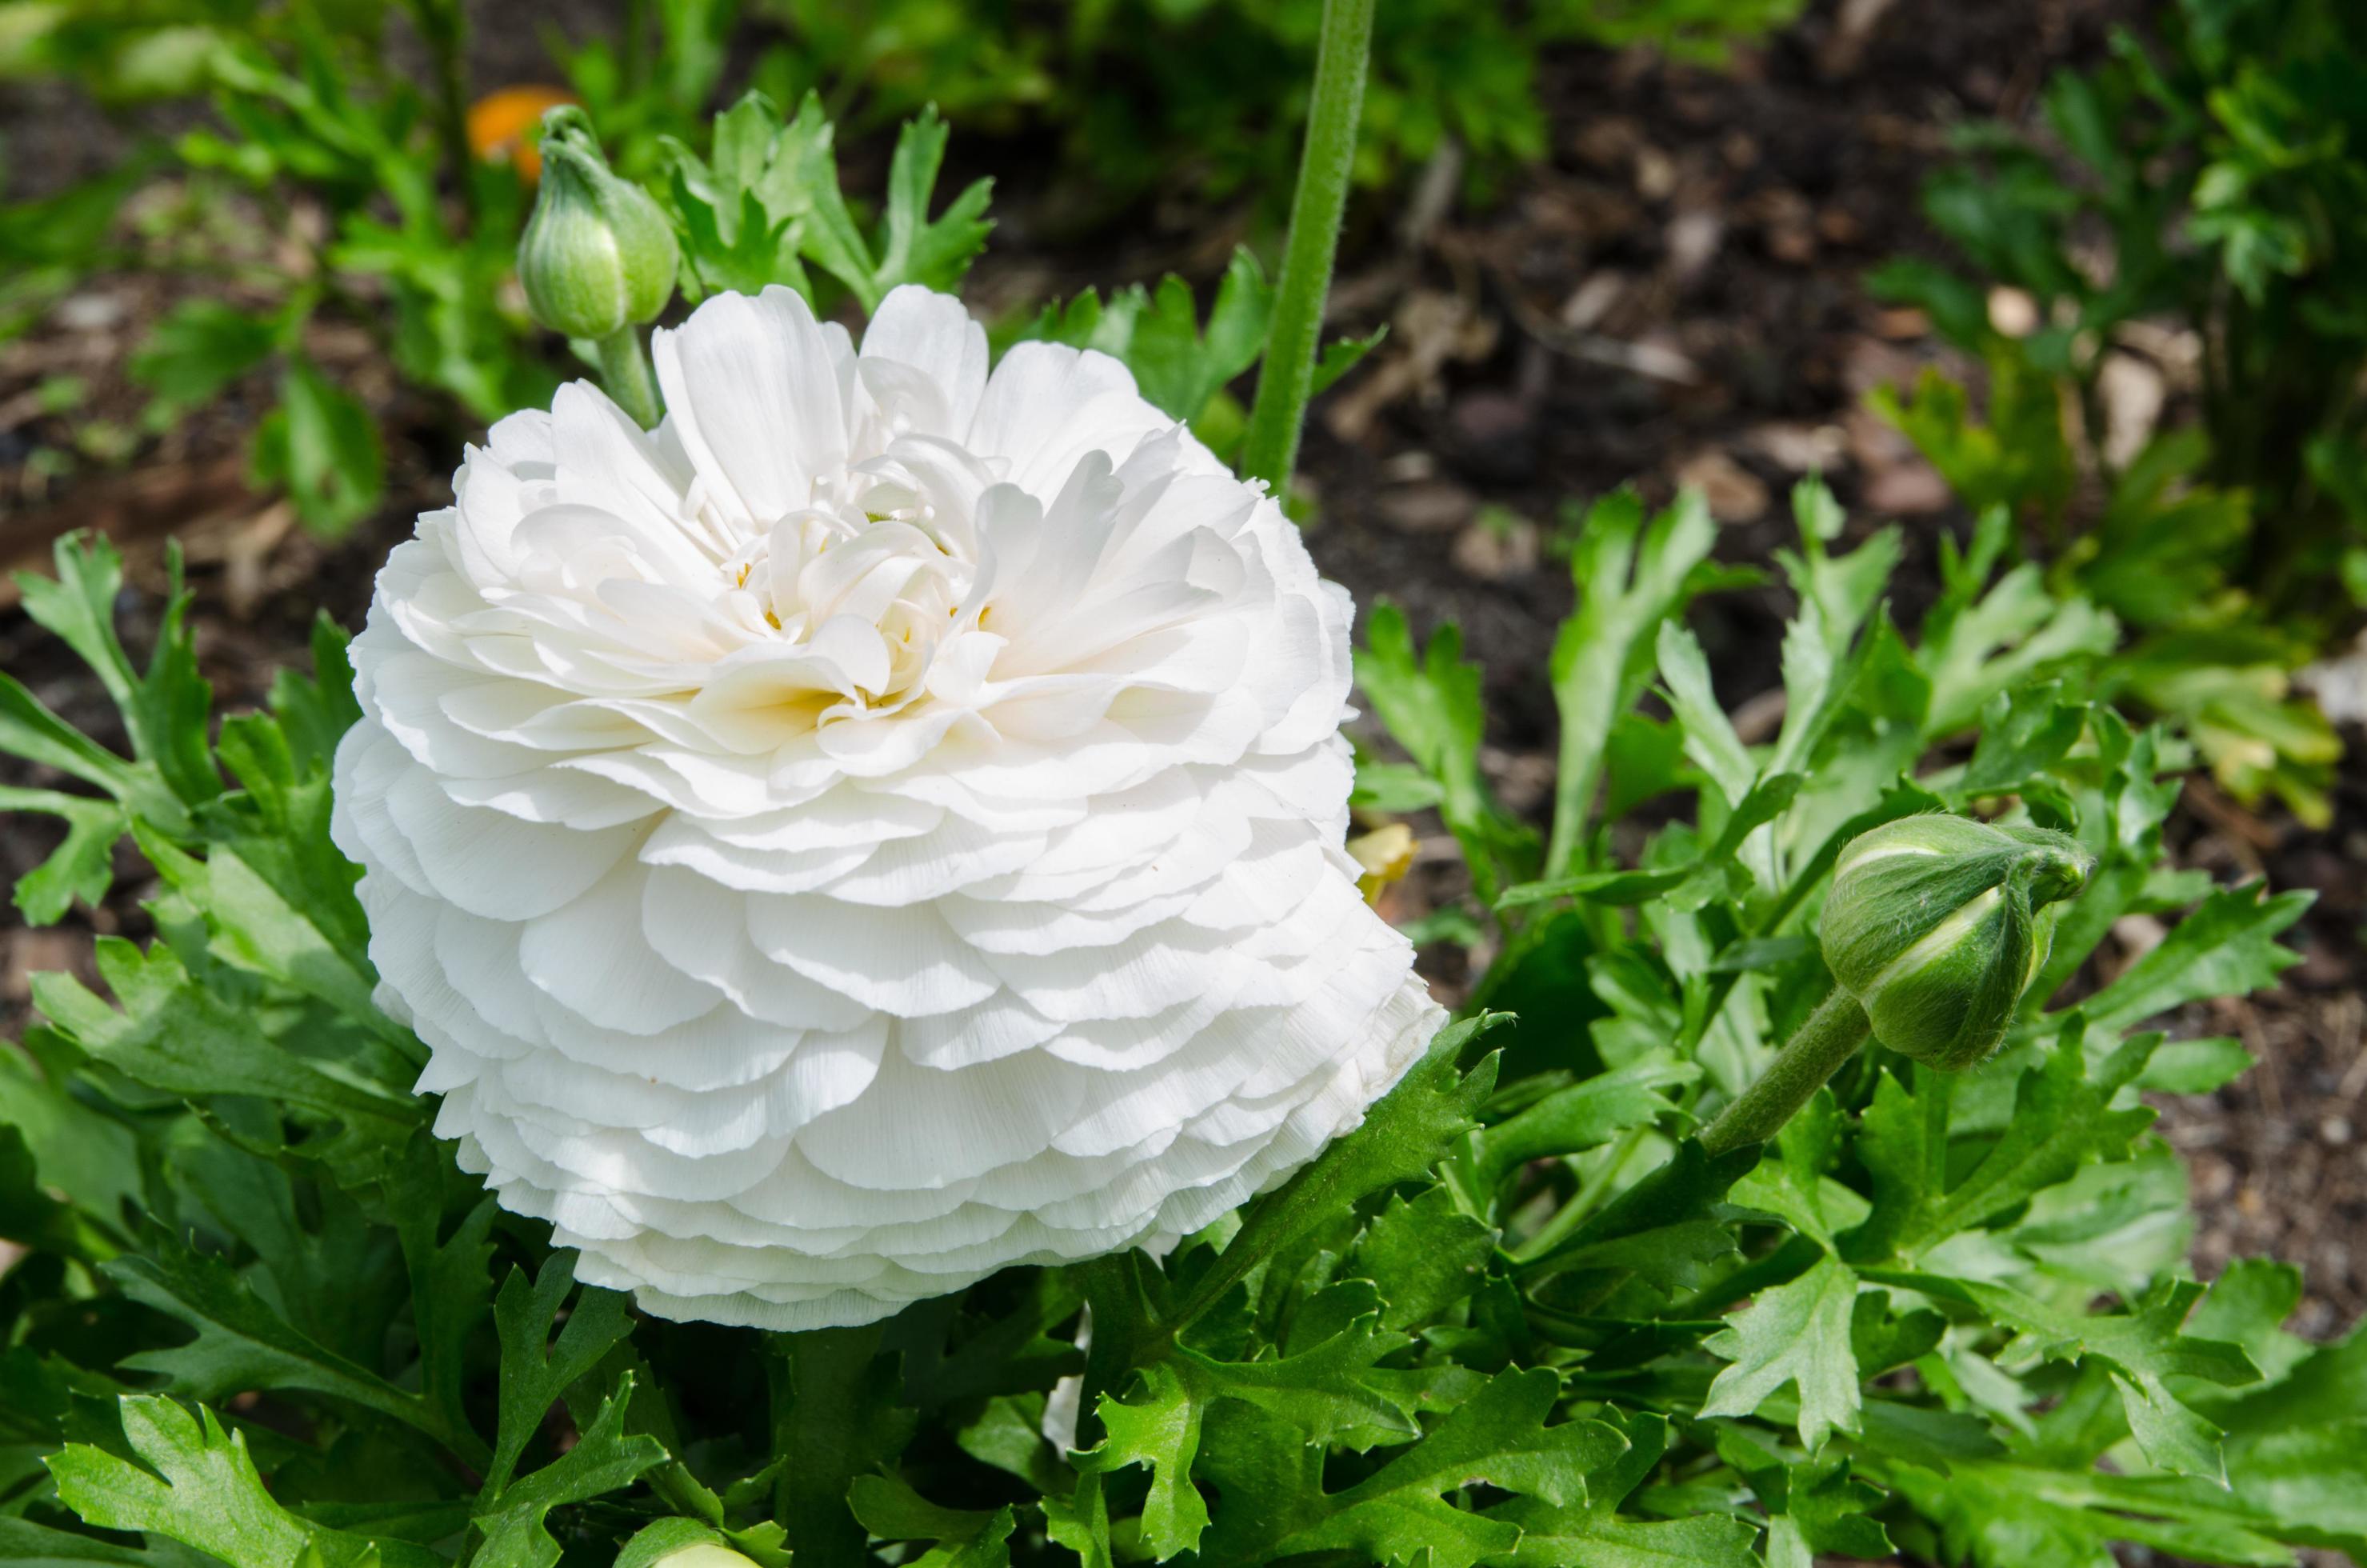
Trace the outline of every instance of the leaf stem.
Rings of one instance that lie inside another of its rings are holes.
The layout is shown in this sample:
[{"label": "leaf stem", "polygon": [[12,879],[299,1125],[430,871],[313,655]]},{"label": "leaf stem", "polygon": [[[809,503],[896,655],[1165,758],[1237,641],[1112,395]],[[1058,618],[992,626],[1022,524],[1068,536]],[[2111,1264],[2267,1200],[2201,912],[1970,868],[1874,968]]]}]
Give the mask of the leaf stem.
[{"label": "leaf stem", "polygon": [[632,419],[644,429],[654,427],[663,416],[662,403],[639,328],[629,322],[609,335],[597,341],[596,349],[604,389]]},{"label": "leaf stem", "polygon": [[1318,343],[1342,221],[1361,116],[1376,0],[1325,0],[1308,132],[1294,200],[1267,348],[1244,443],[1240,468],[1246,478],[1264,481],[1278,497],[1285,493],[1297,459],[1306,407],[1311,394]]},{"label": "leaf stem", "polygon": [[1704,1148],[1712,1157],[1772,1138],[1871,1035],[1870,1020],[1854,997],[1837,987],[1805,1022],[1759,1079],[1736,1098],[1700,1137]]},{"label": "leaf stem", "polygon": [[473,228],[478,214],[473,152],[467,130],[468,110],[466,80],[467,19],[461,0],[416,0],[409,8],[414,25],[429,50],[436,75],[435,127],[464,216],[464,228]]}]

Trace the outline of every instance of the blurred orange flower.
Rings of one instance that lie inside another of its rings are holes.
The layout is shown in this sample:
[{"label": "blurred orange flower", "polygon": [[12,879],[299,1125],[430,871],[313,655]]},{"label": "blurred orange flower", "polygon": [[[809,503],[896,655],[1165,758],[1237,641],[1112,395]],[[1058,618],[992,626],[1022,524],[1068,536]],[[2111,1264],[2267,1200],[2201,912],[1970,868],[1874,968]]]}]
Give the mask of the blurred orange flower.
[{"label": "blurred orange flower", "polygon": [[499,89],[478,100],[468,112],[467,128],[471,151],[485,162],[513,162],[522,180],[530,185],[538,181],[541,162],[535,144],[535,129],[544,112],[554,106],[577,102],[575,96],[564,88],[545,85],[524,85]]}]

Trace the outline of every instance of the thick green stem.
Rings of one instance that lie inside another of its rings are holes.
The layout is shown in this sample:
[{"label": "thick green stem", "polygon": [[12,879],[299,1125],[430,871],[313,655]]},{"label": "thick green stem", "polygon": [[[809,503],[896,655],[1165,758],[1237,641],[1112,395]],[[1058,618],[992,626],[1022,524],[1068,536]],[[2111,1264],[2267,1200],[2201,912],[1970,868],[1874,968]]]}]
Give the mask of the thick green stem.
[{"label": "thick green stem", "polygon": [[879,1426],[878,1377],[873,1365],[882,1330],[876,1324],[781,1335],[773,1340],[776,1355],[768,1359],[773,1411],[773,1451],[782,1462],[775,1490],[776,1516],[784,1526],[798,1568],[863,1568],[872,1562],[865,1528],[854,1517],[844,1498],[851,1481],[893,1457],[901,1443]]},{"label": "thick green stem", "polygon": [[1326,0],[1307,134],[1267,348],[1245,439],[1241,466],[1245,477],[1265,481],[1277,496],[1285,492],[1297,461],[1306,407],[1311,394],[1317,349],[1347,195],[1361,115],[1376,0]]},{"label": "thick green stem", "polygon": [[629,324],[596,344],[603,386],[622,409],[645,429],[656,426],[663,411],[657,387],[638,326]]},{"label": "thick green stem", "polygon": [[1845,991],[1836,988],[1797,1031],[1759,1079],[1736,1098],[1701,1136],[1702,1147],[1713,1157],[1772,1138],[1871,1035],[1871,1024],[1863,1007]]}]

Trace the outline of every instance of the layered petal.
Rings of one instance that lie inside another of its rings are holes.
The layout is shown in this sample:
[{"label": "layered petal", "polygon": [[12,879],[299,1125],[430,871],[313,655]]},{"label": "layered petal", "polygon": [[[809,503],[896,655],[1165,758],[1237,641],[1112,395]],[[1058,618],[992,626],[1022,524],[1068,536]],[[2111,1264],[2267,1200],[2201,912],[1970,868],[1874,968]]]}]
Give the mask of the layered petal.
[{"label": "layered petal", "polygon": [[428,1044],[438,1130],[510,1209],[548,1220],[587,1280],[629,1290],[657,1314],[789,1329],[869,1321],[1007,1267],[1169,1245],[1302,1165],[1395,1083],[1441,1023],[1401,939],[1358,899],[1345,855],[1350,604],[1317,574],[1280,509],[1139,397],[1124,367],[1094,352],[1023,344],[990,370],[984,332],[954,299],[906,287],[885,300],[859,348],[787,290],[713,299],[655,345],[669,418],[645,434],[588,385],[498,425],[383,572],[354,661],[363,715],[337,756],[335,841],[360,865],[383,999]]}]

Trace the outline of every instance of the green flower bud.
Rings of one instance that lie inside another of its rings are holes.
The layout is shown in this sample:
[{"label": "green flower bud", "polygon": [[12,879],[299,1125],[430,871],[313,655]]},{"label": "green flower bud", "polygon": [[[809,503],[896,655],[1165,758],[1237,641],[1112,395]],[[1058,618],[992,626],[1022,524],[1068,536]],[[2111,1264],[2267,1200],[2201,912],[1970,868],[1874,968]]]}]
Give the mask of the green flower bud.
[{"label": "green flower bud", "polygon": [[2048,830],[1998,826],[1961,817],[1931,814],[1892,823],[1854,838],[1839,856],[1821,925],[1821,949],[1837,983],[1863,1006],[1879,1042],[1921,1063],[1949,1073],[1975,1065],[2000,1046],[2015,1017],[2022,995],[2047,959],[2055,920],[2051,905],[2083,888],[2094,862],[2075,839]]},{"label": "green flower bud", "polygon": [[519,246],[518,274],[535,320],[572,337],[598,340],[655,318],[671,299],[678,260],[675,238],[664,214],[646,190],[611,173],[582,109],[563,105],[545,114],[539,150],[543,167],[538,200]]},{"label": "green flower bud", "polygon": [[701,1542],[677,1550],[658,1560],[653,1568],[755,1568],[753,1560],[722,1545],[710,1542]]},{"label": "green flower bud", "polygon": [[756,1568],[752,1559],[727,1545],[721,1533],[702,1522],[687,1518],[676,1517],[659,1520],[643,1528],[617,1552],[613,1568]]}]

